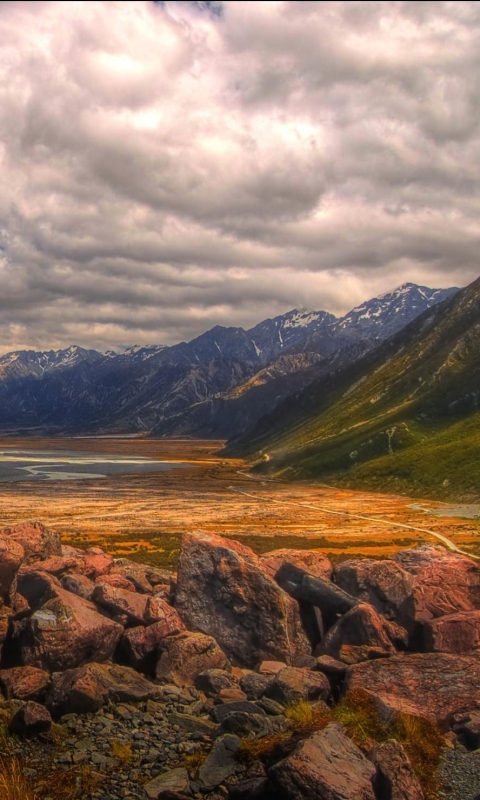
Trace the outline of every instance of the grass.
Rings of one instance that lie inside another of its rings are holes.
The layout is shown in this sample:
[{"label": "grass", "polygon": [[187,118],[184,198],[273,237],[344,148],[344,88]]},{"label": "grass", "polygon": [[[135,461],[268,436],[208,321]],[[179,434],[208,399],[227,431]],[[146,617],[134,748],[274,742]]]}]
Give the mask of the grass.
[{"label": "grass", "polygon": [[113,739],[111,743],[111,750],[113,757],[118,759],[123,766],[128,765],[133,759],[133,754],[132,747],[131,743],[122,741],[118,739]]},{"label": "grass", "polygon": [[191,753],[184,756],[184,765],[191,778],[193,779],[197,776],[198,771],[205,761],[207,757],[207,755],[204,750],[199,749]]},{"label": "grass", "polygon": [[25,777],[21,763],[16,757],[5,759],[0,759],[0,800],[39,800],[39,796],[35,793],[29,780]]},{"label": "grass", "polygon": [[243,738],[238,753],[239,759],[246,762],[262,759],[268,766],[289,754],[302,739],[322,730],[331,722],[340,722],[344,727],[347,735],[354,743],[365,751],[369,751],[376,745],[395,739],[402,744],[423,789],[425,800],[437,800],[439,787],[435,776],[439,765],[445,743],[441,734],[433,722],[402,713],[398,714],[388,726],[382,725],[377,712],[374,698],[367,692],[361,689],[355,689],[350,692],[334,707],[330,709],[320,704],[300,701],[289,706],[285,712],[290,724],[287,731],[257,739]]}]

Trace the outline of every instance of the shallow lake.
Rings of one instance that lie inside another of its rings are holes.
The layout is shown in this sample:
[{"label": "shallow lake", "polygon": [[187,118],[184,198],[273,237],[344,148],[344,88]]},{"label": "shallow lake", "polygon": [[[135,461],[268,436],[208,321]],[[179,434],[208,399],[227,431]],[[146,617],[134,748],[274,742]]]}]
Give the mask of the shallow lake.
[{"label": "shallow lake", "polygon": [[8,448],[0,450],[0,482],[30,480],[59,480],[92,479],[104,478],[108,476],[130,473],[150,473],[190,466],[188,463],[156,460],[139,456],[132,456],[91,453],[76,451],[25,450]]}]

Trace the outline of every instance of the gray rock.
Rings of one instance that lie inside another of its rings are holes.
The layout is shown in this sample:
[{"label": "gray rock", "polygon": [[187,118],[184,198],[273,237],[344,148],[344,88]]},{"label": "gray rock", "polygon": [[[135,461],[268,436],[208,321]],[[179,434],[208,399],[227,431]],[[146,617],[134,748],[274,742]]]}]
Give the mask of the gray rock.
[{"label": "gray rock", "polygon": [[211,716],[217,723],[221,723],[228,715],[234,712],[243,712],[249,714],[260,714],[264,716],[265,712],[252,702],[246,701],[236,701],[224,704],[213,707],[211,711]]},{"label": "gray rock", "polygon": [[175,798],[182,798],[191,796],[189,779],[187,770],[181,766],[181,768],[173,769],[158,776],[144,786],[145,794],[149,800],[160,800],[160,798],[167,798],[171,800]]},{"label": "gray rock", "polygon": [[211,791],[221,784],[224,780],[234,773],[239,766],[236,757],[236,753],[240,744],[240,738],[234,735],[227,734],[218,738],[206,760],[200,768],[198,776],[199,783],[205,791]]}]

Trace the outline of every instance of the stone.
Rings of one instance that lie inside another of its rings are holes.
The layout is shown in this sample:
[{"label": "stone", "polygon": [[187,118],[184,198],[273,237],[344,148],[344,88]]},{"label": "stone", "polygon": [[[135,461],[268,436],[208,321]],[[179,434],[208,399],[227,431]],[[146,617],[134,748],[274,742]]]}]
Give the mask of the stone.
[{"label": "stone", "polygon": [[95,583],[100,583],[128,591],[135,592],[136,590],[134,584],[122,575],[118,574],[107,574],[98,576],[95,580]]},{"label": "stone", "polygon": [[15,711],[10,721],[8,728],[10,733],[22,737],[33,737],[50,730],[52,723],[52,719],[50,713],[44,706],[32,701],[28,701],[21,705],[19,709]]},{"label": "stone", "polygon": [[407,713],[436,720],[439,725],[446,729],[452,716],[460,712],[480,708],[480,651],[466,655],[457,655],[442,653],[429,653],[399,654],[389,658],[366,662],[347,668],[345,689],[363,689],[376,698],[376,702],[395,712],[403,710]]},{"label": "stone", "polygon": [[29,606],[32,610],[36,610],[49,600],[58,596],[58,590],[61,589],[61,584],[54,576],[37,570],[25,572],[21,570],[18,574],[17,579],[17,590],[26,600]]},{"label": "stone", "polygon": [[344,645],[375,647],[384,651],[386,655],[395,653],[395,648],[389,638],[384,622],[372,606],[365,604],[360,604],[343,615],[334,626],[330,629],[320,647],[322,654],[328,655],[338,660],[342,660],[341,655],[341,650]]},{"label": "stone", "polygon": [[345,674],[346,667],[344,663],[327,655],[321,655],[316,660],[316,668],[328,676],[342,678]]},{"label": "stone", "polygon": [[152,569],[144,565],[133,562],[125,558],[114,559],[114,563],[109,572],[110,576],[116,574],[122,576],[131,582],[134,586],[136,591],[141,593],[150,594],[153,592],[153,586],[147,576]]},{"label": "stone", "polygon": [[200,633],[185,632],[174,636],[169,636],[162,640],[159,646],[160,657],[157,663],[156,672],[157,680],[168,683],[172,683],[180,687],[193,684],[199,674],[207,669],[229,669],[230,665],[228,659],[219,647],[216,641],[210,636]]},{"label": "stone", "polygon": [[54,674],[52,678],[52,686],[46,698],[46,705],[56,717],[71,713],[75,714],[94,713],[109,701],[117,703],[141,702],[149,699],[153,700],[161,697],[161,689],[130,668],[108,663],[91,663],[79,668]]},{"label": "stone", "polygon": [[260,561],[263,567],[273,579],[279,570],[285,563],[290,563],[316,577],[322,578],[326,580],[330,580],[332,576],[333,570],[332,564],[324,552],[318,551],[301,550],[284,548],[268,552],[260,556]]},{"label": "stone", "polygon": [[386,559],[379,561],[369,559],[347,560],[335,568],[335,581],[344,591],[357,598],[363,603],[369,603],[377,612],[401,625],[406,625],[410,620],[414,619],[415,611],[412,576],[393,560]]},{"label": "stone", "polygon": [[298,606],[276,583],[265,570],[252,550],[236,541],[214,535],[197,533],[183,535],[178,571],[175,606],[187,627],[214,637],[222,649],[235,665],[252,667],[263,659],[280,660],[292,663],[310,652],[308,641],[302,628]]},{"label": "stone", "polygon": [[211,717],[218,723],[222,723],[230,714],[239,712],[252,715],[258,715],[265,716],[265,712],[257,705],[251,702],[243,700],[244,701],[235,701],[228,703],[215,706],[211,709]]},{"label": "stone", "polygon": [[229,714],[219,725],[217,731],[218,736],[228,733],[236,735],[242,738],[260,738],[285,732],[288,728],[289,724],[284,716],[268,716],[258,713],[253,714],[240,711],[236,711]]},{"label": "stone", "polygon": [[37,522],[28,522],[6,527],[0,531],[0,536],[20,544],[24,551],[24,559],[27,564],[46,559],[52,556],[61,556],[62,552],[60,539],[57,533],[49,530],[41,523]]},{"label": "stone", "polygon": [[215,669],[209,669],[200,673],[195,680],[195,687],[209,697],[212,697],[218,694],[220,690],[234,687],[238,687],[238,683],[231,673],[225,670]]},{"label": "stone", "polygon": [[100,548],[90,548],[85,551],[83,559],[85,575],[94,581],[100,577],[105,576],[110,570],[113,565],[114,561],[113,557],[105,552]]},{"label": "stone", "polygon": [[352,665],[366,661],[381,658],[388,658],[392,653],[380,647],[374,647],[366,645],[361,645],[357,646],[353,645],[342,645],[338,654],[339,659],[343,662],[344,666]]},{"label": "stone", "polygon": [[462,738],[467,748],[471,750],[476,750],[480,748],[480,710],[472,710],[465,713],[457,714],[453,716],[453,730],[456,735]]},{"label": "stone", "polygon": [[277,661],[262,661],[259,666],[258,671],[260,675],[265,675],[274,676],[281,670],[287,667],[287,665],[285,662]]},{"label": "stone", "polygon": [[401,551],[392,556],[394,561],[411,576],[413,587],[415,621],[423,622],[460,611],[480,610],[480,568],[474,561],[463,555],[451,552],[440,546],[423,546]]},{"label": "stone", "polygon": [[141,625],[147,623],[147,608],[149,599],[148,596],[131,592],[102,583],[97,583],[94,587],[92,593],[92,601],[103,608],[107,609],[111,614],[118,615],[125,615],[128,624],[133,625]]},{"label": "stone", "polygon": [[424,647],[427,652],[434,651],[452,653],[466,653],[480,646],[480,611],[468,611],[466,612],[459,612],[436,618],[425,623],[423,629]]},{"label": "stone", "polygon": [[174,800],[192,796],[191,795],[188,771],[183,767],[169,770],[159,775],[155,778],[145,784],[143,788],[148,800]]},{"label": "stone", "polygon": [[342,726],[337,723],[331,723],[322,731],[302,741],[290,755],[270,768],[268,774],[276,788],[291,800],[376,800],[371,783],[375,773],[375,766],[367,760],[361,751],[346,735]]},{"label": "stone", "polygon": [[87,600],[91,600],[93,591],[95,584],[87,577],[84,575],[75,573],[73,574],[66,574],[61,577],[60,582],[64,589],[74,594]]},{"label": "stone", "polygon": [[225,734],[217,739],[205,761],[199,769],[198,780],[204,791],[211,791],[221,784],[238,769],[238,762],[236,755],[238,749],[240,745],[240,741],[239,737],[229,734]]},{"label": "stone", "polygon": [[194,715],[182,713],[175,713],[168,716],[168,721],[170,725],[176,725],[189,733],[198,734],[212,738],[216,727],[214,722],[206,718],[201,718]]},{"label": "stone", "polygon": [[180,618],[177,610],[164,599],[156,595],[148,598],[145,616],[146,622],[148,625],[156,623],[163,623],[165,626],[166,635],[174,632],[173,628],[177,628],[176,632],[186,629]]},{"label": "stone", "polygon": [[5,601],[10,600],[10,593],[14,594],[16,582],[16,576],[19,570],[25,555],[24,550],[20,543],[13,541],[7,536],[0,535],[0,598]]},{"label": "stone", "polygon": [[123,632],[122,626],[98,613],[93,604],[59,587],[56,590],[57,596],[49,600],[27,620],[20,639],[20,648],[24,664],[37,667],[53,672],[66,670],[80,666],[90,661],[103,661],[111,658]]},{"label": "stone", "polygon": [[21,666],[8,669],[0,670],[0,685],[4,696],[8,699],[16,699],[24,701],[28,701],[43,702],[50,685],[51,679],[49,673],[35,667],[27,666]]},{"label": "stone", "polygon": [[240,686],[249,700],[256,700],[262,697],[269,687],[273,680],[274,676],[268,675],[263,675],[252,672],[241,677]]},{"label": "stone", "polygon": [[300,700],[314,700],[319,699],[326,700],[329,696],[331,692],[330,683],[324,674],[306,669],[288,667],[278,672],[267,691],[267,695],[273,699],[282,703],[287,704],[293,703]]},{"label": "stone", "polygon": [[374,787],[378,798],[386,797],[390,800],[424,800],[423,792],[409,760],[400,742],[392,740],[376,746],[370,754],[370,758],[377,769],[377,773],[374,779]]},{"label": "stone", "polygon": [[122,650],[129,665],[143,672],[154,673],[156,664],[159,645],[166,636],[177,634],[184,630],[184,626],[175,609],[170,607],[170,614],[162,620],[146,627],[141,626],[127,629],[124,633],[121,644]]},{"label": "stone", "polygon": [[230,702],[247,700],[247,695],[237,686],[235,687],[230,687],[222,689],[219,691],[214,700],[214,704],[221,704]]}]

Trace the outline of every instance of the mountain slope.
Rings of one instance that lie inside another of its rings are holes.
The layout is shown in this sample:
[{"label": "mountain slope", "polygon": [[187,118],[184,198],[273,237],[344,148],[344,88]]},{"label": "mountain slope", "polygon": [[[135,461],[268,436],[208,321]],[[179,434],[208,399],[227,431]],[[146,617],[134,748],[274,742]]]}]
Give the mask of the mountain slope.
[{"label": "mountain slope", "polygon": [[[414,448],[432,446],[434,439],[453,449],[463,428],[453,429],[452,424],[477,413],[480,399],[480,280],[427,311],[406,328],[358,362],[342,370],[330,373],[283,403],[272,415],[261,420],[253,430],[229,446],[231,451],[266,459],[262,468],[292,476],[342,480],[353,486],[367,479],[377,459],[383,458],[383,466],[378,474],[393,469],[399,453],[404,452],[400,461],[408,474],[409,455],[416,458]],[[461,490],[476,497],[479,492],[473,476],[477,470],[474,464],[471,482]],[[435,479],[425,476],[424,486],[432,486]]]}]

